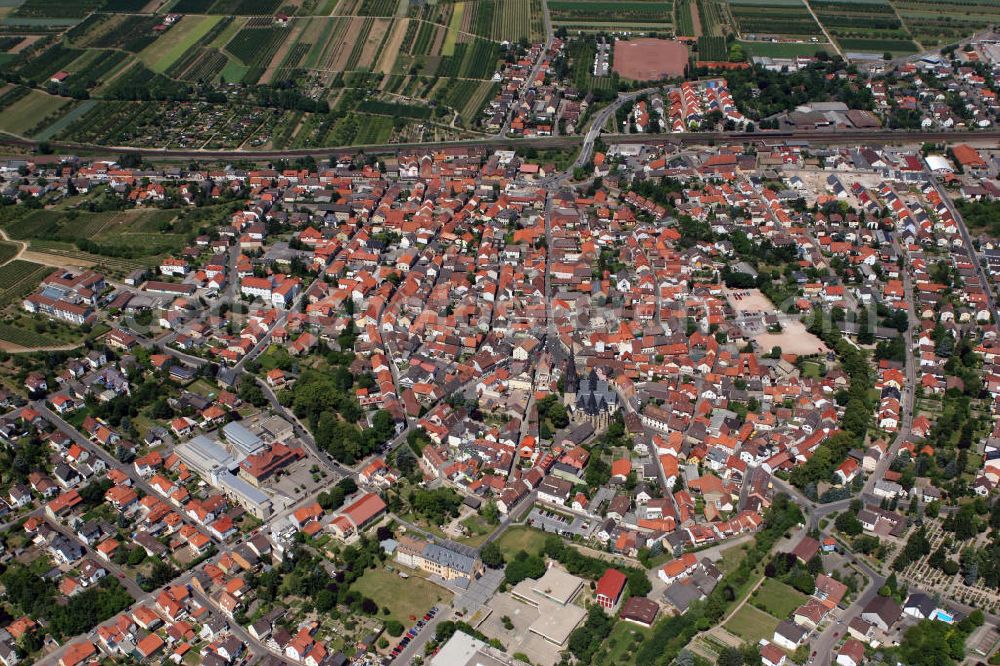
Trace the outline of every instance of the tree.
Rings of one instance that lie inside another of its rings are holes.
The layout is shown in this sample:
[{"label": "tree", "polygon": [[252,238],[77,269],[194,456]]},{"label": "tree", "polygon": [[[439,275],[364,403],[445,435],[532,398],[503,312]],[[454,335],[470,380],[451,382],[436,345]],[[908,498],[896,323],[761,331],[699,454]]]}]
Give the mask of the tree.
[{"label": "tree", "polygon": [[268,402],[261,388],[254,379],[247,377],[240,382],[238,393],[240,399],[256,407],[264,407]]},{"label": "tree", "polygon": [[412,495],[410,501],[413,510],[421,515],[433,524],[442,524],[450,517],[456,517],[462,500],[460,496],[451,488],[442,487],[431,490],[418,489]]},{"label": "tree", "polygon": [[555,402],[549,410],[548,416],[555,428],[560,429],[567,427],[569,423],[569,419],[566,408],[561,402]]},{"label": "tree", "polygon": [[674,662],[674,666],[695,666],[695,654],[686,648],[679,652]]},{"label": "tree", "polygon": [[568,643],[569,650],[577,659],[581,663],[590,663],[596,653],[610,634],[613,627],[614,622],[600,606],[594,605],[588,610],[586,622],[571,633]]},{"label": "tree", "polygon": [[505,570],[505,579],[508,584],[515,585],[523,580],[527,578],[537,579],[543,575],[545,571],[545,563],[543,559],[536,555],[529,555],[526,551],[522,550],[516,554],[514,558],[507,566]]},{"label": "tree", "polygon": [[491,525],[498,525],[500,521],[500,515],[498,507],[494,500],[490,499],[483,506],[480,512],[480,514],[487,523]]},{"label": "tree", "polygon": [[929,565],[935,568],[943,570],[947,558],[945,550],[943,545],[941,545],[931,554],[928,560]]},{"label": "tree", "polygon": [[900,660],[910,666],[950,666],[964,657],[964,635],[943,622],[924,620],[907,630],[899,648]]},{"label": "tree", "polygon": [[955,533],[956,540],[961,541],[965,541],[971,539],[978,533],[977,524],[974,513],[975,512],[974,505],[967,504],[962,506],[954,516],[952,524],[952,529]]},{"label": "tree", "polygon": [[337,600],[337,596],[331,589],[322,589],[315,595],[314,600],[316,610],[322,613],[328,612],[336,606]]},{"label": "tree", "polygon": [[858,331],[857,340],[859,344],[865,345],[869,345],[875,342],[874,328],[873,323],[870,319],[869,313],[867,309],[862,309],[860,318],[858,320]]},{"label": "tree", "polygon": [[391,439],[395,432],[395,427],[392,415],[386,410],[379,409],[373,417],[372,427],[376,440],[382,443],[386,442]]},{"label": "tree", "polygon": [[837,516],[835,523],[835,527],[840,531],[848,535],[853,536],[860,535],[863,531],[863,526],[857,517],[856,513],[850,511],[846,511]]},{"label": "tree", "polygon": [[743,653],[739,648],[731,646],[726,646],[719,651],[717,662],[718,666],[743,666],[744,664]]},{"label": "tree", "polygon": [[610,481],[611,475],[611,468],[609,464],[601,458],[599,451],[594,451],[590,457],[584,475],[584,480],[589,487],[594,488],[598,488],[605,485]]},{"label": "tree", "polygon": [[493,569],[498,569],[503,566],[504,560],[502,550],[497,542],[493,541],[484,545],[480,552],[480,557],[484,565]]},{"label": "tree", "polygon": [[823,572],[823,564],[822,559],[818,553],[810,559],[807,564],[807,568],[809,572],[813,577]]}]

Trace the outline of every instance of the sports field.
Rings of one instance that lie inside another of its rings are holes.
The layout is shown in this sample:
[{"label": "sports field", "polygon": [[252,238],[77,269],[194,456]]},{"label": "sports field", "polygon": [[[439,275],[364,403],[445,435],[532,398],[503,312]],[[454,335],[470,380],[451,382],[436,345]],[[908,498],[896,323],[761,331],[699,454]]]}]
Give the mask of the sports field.
[{"label": "sports field", "polygon": [[614,70],[625,78],[641,81],[652,81],[666,78],[683,76],[688,59],[687,47],[681,42],[670,40],[647,38],[630,40],[616,40],[614,48]]}]

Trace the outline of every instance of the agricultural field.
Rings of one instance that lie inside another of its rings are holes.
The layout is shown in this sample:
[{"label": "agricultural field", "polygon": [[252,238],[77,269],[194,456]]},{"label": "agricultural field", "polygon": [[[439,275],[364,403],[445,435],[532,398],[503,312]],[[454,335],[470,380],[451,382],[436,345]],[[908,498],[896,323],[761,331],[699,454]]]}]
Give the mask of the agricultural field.
[{"label": "agricultural field", "polygon": [[70,99],[54,96],[36,90],[32,90],[4,110],[0,117],[0,130],[19,136],[31,136],[38,130],[55,121],[61,112],[68,109],[72,103]]},{"label": "agricultural field", "polygon": [[213,82],[228,64],[228,58],[218,49],[205,47],[194,51],[175,63],[167,73],[177,79],[192,82]]},{"label": "agricultural field", "polygon": [[469,5],[466,32],[499,42],[517,42],[523,40],[534,42],[540,41],[543,36],[542,14],[539,0],[475,0],[464,4]]},{"label": "agricultural field", "polygon": [[[0,322],[0,342],[28,349],[34,349],[65,344],[60,340],[45,335],[35,330],[27,328],[22,324],[12,324],[5,322]],[[47,328],[47,322],[38,322],[39,327]],[[5,298],[0,294],[0,300]]]},{"label": "agricultural field", "polygon": [[[483,116],[483,108],[499,91],[492,79],[508,49],[521,49],[544,38],[542,0],[474,0],[415,3],[404,0],[168,0],[154,8],[148,0],[28,0],[8,11],[32,26],[30,39],[14,36],[0,42],[0,66],[23,84],[0,88],[0,130],[52,141],[200,149],[361,144],[468,137]],[[628,0],[635,20],[662,20],[672,25],[673,4],[665,0]],[[610,3],[594,0],[585,8],[599,18]],[[176,13],[182,18],[164,30],[163,16]],[[610,80],[588,82],[588,88],[613,88]],[[70,250],[57,244],[71,241],[46,239],[54,251]],[[292,18],[279,23],[273,15],[280,9]],[[256,85],[276,85],[276,89],[245,88]]]},{"label": "agricultural field", "polygon": [[832,52],[831,44],[824,42],[744,42],[739,42],[748,57],[756,56],[778,58],[793,58],[799,56],[811,57],[820,51]]},{"label": "agricultural field", "polygon": [[178,0],[169,8],[171,12],[186,14],[204,14],[254,16],[273,15],[281,5],[281,0]]},{"label": "agricultural field", "polygon": [[552,0],[547,3],[553,25],[571,30],[595,31],[616,30],[626,30],[644,32],[668,31],[673,24],[673,3],[654,0],[625,0],[618,2],[606,0]]},{"label": "agricultural field", "polygon": [[63,212],[51,210],[38,210],[6,224],[5,229],[10,238],[30,242],[31,248],[44,251],[70,251],[78,249],[91,254],[144,261],[182,247],[188,241],[184,228],[176,229],[172,223],[177,215],[175,211],[134,211],[101,213]]},{"label": "agricultural field", "polygon": [[675,22],[676,26],[675,31],[678,36],[688,36],[693,37],[698,36],[700,30],[696,30],[695,19],[698,10],[696,0],[678,0],[675,4],[676,17]]},{"label": "agricultural field", "polygon": [[728,59],[728,49],[726,39],[721,36],[703,36],[698,39],[698,59],[704,61],[724,61]]},{"label": "agricultural field", "polygon": [[731,20],[729,19],[728,4],[723,5],[721,0],[695,0],[700,28],[700,35],[715,36],[721,36],[731,31]]},{"label": "agricultural field", "polygon": [[44,277],[53,271],[51,267],[28,261],[18,259],[0,266],[0,307],[5,306],[22,298],[33,291]]},{"label": "agricultural field", "polygon": [[103,0],[26,0],[12,15],[17,18],[50,18],[65,19],[82,18],[102,5]]},{"label": "agricultural field", "polygon": [[50,124],[48,124],[40,131],[34,133],[32,137],[43,142],[53,138],[89,112],[98,104],[97,100],[90,99],[82,102],[71,109],[63,115]]},{"label": "agricultural field", "polygon": [[362,16],[383,17],[390,17],[395,15],[399,7],[399,0],[359,0],[352,5],[343,6],[344,13],[355,14]]},{"label": "agricultural field", "polygon": [[811,0],[811,6],[822,24],[845,51],[887,51],[903,53],[917,51],[916,45],[911,42],[909,33],[887,0]]},{"label": "agricultural field", "polygon": [[442,44],[440,54],[443,56],[452,56],[455,51],[457,41],[461,30],[466,3],[463,2],[455,4],[453,10],[445,37],[444,43]]},{"label": "agricultural field", "polygon": [[109,12],[139,12],[145,8],[149,4],[149,0],[106,0],[101,7],[102,11]]},{"label": "agricultural field", "polygon": [[911,40],[907,39],[855,38],[837,38],[838,43],[845,52],[856,52],[891,53],[895,56],[918,52],[918,46]]},{"label": "agricultural field", "polygon": [[500,53],[498,45],[494,42],[476,38],[470,38],[469,42],[463,42],[456,45],[453,56],[442,58],[436,74],[442,77],[453,77],[477,79],[487,79],[493,76]]},{"label": "agricultural field", "polygon": [[1000,3],[993,0],[892,0],[893,4],[915,40],[925,48],[938,48],[961,40],[980,30],[985,26],[1000,23]]},{"label": "agricultural field", "polygon": [[71,63],[84,54],[84,51],[64,46],[58,42],[53,44],[42,53],[11,64],[17,74],[28,82],[36,85],[40,85],[48,81],[51,76],[57,72],[66,68]]},{"label": "agricultural field", "polygon": [[352,145],[364,145],[385,143],[391,138],[394,126],[394,122],[393,118],[384,116],[376,116],[360,115],[358,118],[359,125],[358,130],[350,142]]},{"label": "agricultural field", "polygon": [[17,255],[20,247],[18,244],[5,241],[0,241],[0,265],[4,264],[8,262]]},{"label": "agricultural field", "polygon": [[499,85],[489,81],[462,80],[453,82],[449,80],[442,80],[433,96],[441,103],[458,111],[464,126],[470,127],[487,101],[493,98],[499,90]]},{"label": "agricultural field", "polygon": [[158,33],[152,29],[162,22],[161,18],[153,16],[134,16],[103,14],[92,14],[88,19],[67,32],[67,38],[73,46],[80,48],[118,49],[136,53],[140,52],[157,39]]},{"label": "agricultural field", "polygon": [[730,11],[742,37],[747,38],[752,35],[771,35],[804,37],[823,36],[820,27],[812,17],[802,0],[730,0]]},{"label": "agricultural field", "polygon": [[[256,83],[264,72],[268,64],[275,55],[288,35],[288,30],[278,27],[248,27],[239,32],[226,47],[226,51],[237,59],[242,66],[246,68],[246,72],[239,80],[245,83]],[[235,79],[227,77],[227,82]]]},{"label": "agricultural field", "polygon": [[219,16],[206,16],[202,17],[188,16],[182,19],[168,31],[139,54],[140,60],[153,72],[162,74],[168,70],[172,64],[189,51],[203,38],[223,19]]},{"label": "agricultural field", "polygon": [[0,95],[0,111],[3,111],[25,97],[31,92],[30,88],[23,86],[13,86],[1,94]]}]

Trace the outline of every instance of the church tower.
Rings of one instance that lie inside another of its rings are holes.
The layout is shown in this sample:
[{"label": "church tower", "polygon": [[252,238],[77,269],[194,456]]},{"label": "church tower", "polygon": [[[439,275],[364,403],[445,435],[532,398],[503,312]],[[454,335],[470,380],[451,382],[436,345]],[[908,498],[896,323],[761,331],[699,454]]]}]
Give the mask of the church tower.
[{"label": "church tower", "polygon": [[566,407],[575,408],[578,383],[578,380],[574,356],[570,354],[563,381],[563,385],[564,395],[563,402]]}]

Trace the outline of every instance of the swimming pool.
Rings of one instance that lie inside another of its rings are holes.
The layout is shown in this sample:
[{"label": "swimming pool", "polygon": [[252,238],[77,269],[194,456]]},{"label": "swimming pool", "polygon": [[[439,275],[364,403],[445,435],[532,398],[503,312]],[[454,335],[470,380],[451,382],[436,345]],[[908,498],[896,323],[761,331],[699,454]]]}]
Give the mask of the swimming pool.
[{"label": "swimming pool", "polygon": [[945,612],[941,610],[937,610],[935,613],[934,619],[936,619],[949,624],[954,622],[954,618],[952,615]]}]

